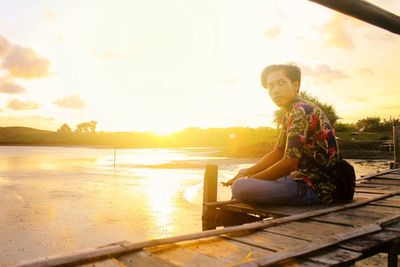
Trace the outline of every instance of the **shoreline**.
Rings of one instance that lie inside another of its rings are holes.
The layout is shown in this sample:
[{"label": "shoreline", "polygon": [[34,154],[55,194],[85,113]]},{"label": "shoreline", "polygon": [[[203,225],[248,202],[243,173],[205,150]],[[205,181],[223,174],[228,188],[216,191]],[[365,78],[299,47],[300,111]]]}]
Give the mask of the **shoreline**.
[{"label": "shoreline", "polygon": [[[94,145],[54,144],[0,144],[0,147],[43,147],[66,148],[77,148],[100,149],[213,149],[218,150],[218,156],[240,158],[244,157],[257,158],[262,156],[269,152],[269,149],[255,149],[252,147],[243,151],[239,150],[235,151],[229,151],[222,147],[204,146],[120,146]],[[354,159],[377,160],[394,160],[394,151],[385,151],[373,149],[361,149],[358,147],[356,148],[351,148],[341,149],[340,152],[344,159]],[[264,146],[265,148],[265,144],[259,146]]]}]

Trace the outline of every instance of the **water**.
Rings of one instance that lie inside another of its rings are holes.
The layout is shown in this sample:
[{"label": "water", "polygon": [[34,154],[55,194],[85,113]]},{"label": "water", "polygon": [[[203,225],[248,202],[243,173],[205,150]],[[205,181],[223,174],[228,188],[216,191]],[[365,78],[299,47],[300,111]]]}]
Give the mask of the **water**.
[{"label": "water", "polygon": [[[202,185],[205,165],[211,163],[219,165],[219,181],[228,180],[240,169],[251,165],[257,159],[241,158],[229,158],[218,156],[218,151],[211,149],[122,149],[116,151],[115,164],[114,169],[114,149],[55,147],[0,147],[0,266],[16,263],[20,260],[63,253],[89,247],[94,247],[118,241],[125,240],[136,242],[156,238],[201,231]],[[356,168],[357,176],[388,168],[388,161],[350,160]],[[218,191],[218,200],[230,200],[229,189],[219,186]]]}]

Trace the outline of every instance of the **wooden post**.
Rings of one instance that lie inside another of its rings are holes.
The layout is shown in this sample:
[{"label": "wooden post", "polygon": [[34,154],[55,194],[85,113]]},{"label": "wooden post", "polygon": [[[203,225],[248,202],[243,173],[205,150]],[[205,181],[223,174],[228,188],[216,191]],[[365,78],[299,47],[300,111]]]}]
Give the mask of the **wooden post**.
[{"label": "wooden post", "polygon": [[389,246],[388,257],[388,267],[397,267],[398,265],[398,258],[400,247],[400,240],[396,240],[392,242],[390,248]]},{"label": "wooden post", "polygon": [[210,206],[204,205],[211,202],[217,202],[217,190],[218,170],[218,166],[209,164],[206,167],[204,178],[203,191],[203,199],[202,222],[202,229],[205,230],[216,229],[216,206]]},{"label": "wooden post", "polygon": [[393,141],[394,163],[393,161],[390,165],[390,169],[395,169],[400,168],[400,125],[397,125],[393,126]]}]

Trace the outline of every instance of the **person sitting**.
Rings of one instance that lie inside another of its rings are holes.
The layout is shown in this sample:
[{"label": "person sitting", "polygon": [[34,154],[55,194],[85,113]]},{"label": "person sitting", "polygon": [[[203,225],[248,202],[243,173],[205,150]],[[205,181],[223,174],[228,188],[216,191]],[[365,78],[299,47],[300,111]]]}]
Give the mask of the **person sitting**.
[{"label": "person sitting", "polygon": [[240,170],[235,177],[223,184],[227,186],[232,186],[232,197],[242,202],[258,204],[280,204],[303,205],[326,203],[334,202],[334,193],[336,186],[334,179],[326,170],[341,160],[333,128],[322,110],[314,104],[303,100],[299,95],[301,79],[301,71],[298,66],[290,64],[270,65],[263,70],[261,76],[261,82],[275,104],[285,110],[286,114],[283,119],[283,123],[277,143],[274,149],[263,157],[255,164],[249,168]]}]

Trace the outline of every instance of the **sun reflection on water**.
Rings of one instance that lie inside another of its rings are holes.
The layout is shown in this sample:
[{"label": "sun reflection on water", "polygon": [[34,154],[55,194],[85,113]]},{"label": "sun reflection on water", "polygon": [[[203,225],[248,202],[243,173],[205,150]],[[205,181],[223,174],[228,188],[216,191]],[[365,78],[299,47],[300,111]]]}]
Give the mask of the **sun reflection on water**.
[{"label": "sun reflection on water", "polygon": [[145,205],[147,204],[149,210],[153,217],[152,222],[156,230],[154,238],[169,236],[175,230],[174,221],[176,218],[178,212],[176,210],[182,188],[181,179],[177,179],[177,174],[170,171],[161,171],[147,170],[142,174],[148,177],[144,183],[144,190],[147,197]]}]

